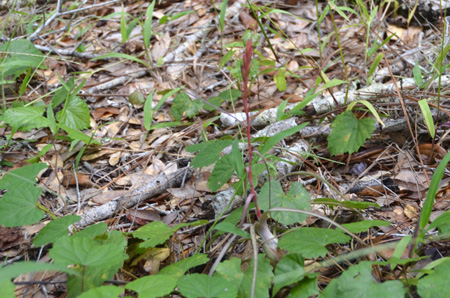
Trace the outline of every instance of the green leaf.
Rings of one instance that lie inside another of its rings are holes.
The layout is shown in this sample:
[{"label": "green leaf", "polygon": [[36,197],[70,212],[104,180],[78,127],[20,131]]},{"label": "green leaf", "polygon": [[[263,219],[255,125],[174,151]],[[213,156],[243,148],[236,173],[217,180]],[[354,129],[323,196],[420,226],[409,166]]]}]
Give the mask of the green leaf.
[{"label": "green leaf", "polygon": [[422,86],[424,82],[423,81],[423,77],[421,72],[420,67],[417,61],[415,61],[415,64],[413,70],[413,74],[414,80],[416,84],[417,87],[421,87]]},{"label": "green leaf", "polygon": [[90,115],[88,106],[83,100],[76,96],[70,96],[65,103],[63,109],[56,114],[56,119],[62,124],[66,126],[71,128],[80,130],[85,129],[90,127]]},{"label": "green leaf", "polygon": [[245,177],[246,173],[244,164],[242,154],[239,147],[239,141],[237,137],[233,142],[232,146],[231,159],[234,166],[234,168],[239,178],[242,179]]},{"label": "green leaf", "polygon": [[234,50],[231,50],[227,52],[222,58],[219,64],[219,69],[221,69],[233,56],[235,52]]},{"label": "green leaf", "polygon": [[93,225],[92,225],[82,230],[75,233],[71,238],[86,238],[93,239],[98,236],[105,233],[108,227],[106,223],[98,223]]},{"label": "green leaf", "polygon": [[158,245],[164,243],[168,239],[179,229],[186,226],[199,225],[204,224],[204,221],[199,221],[191,223],[184,223],[178,224],[171,228],[169,228],[164,222],[160,221],[158,222],[152,222],[140,228],[132,233],[134,237],[145,240],[145,241],[139,245],[144,248],[152,247],[156,247]]},{"label": "green leaf", "polygon": [[175,278],[165,275],[157,274],[159,275],[147,276],[143,277],[136,280],[126,285],[125,288],[129,290],[132,290],[138,293],[140,297],[152,298],[161,297],[168,295],[172,292],[176,285],[177,281]]},{"label": "green leaf", "polygon": [[171,108],[171,112],[176,121],[180,121],[183,116],[185,115],[189,118],[196,116],[203,106],[203,103],[199,100],[191,100],[188,95],[184,92],[180,92],[173,100],[173,104]]},{"label": "green leaf", "polygon": [[305,271],[304,266],[304,261],[303,257],[299,254],[289,254],[284,256],[277,266],[275,272],[273,293],[276,294],[282,288],[288,285],[296,283],[304,278]]},{"label": "green leaf", "polygon": [[373,119],[369,118],[358,120],[351,111],[345,111],[345,112],[337,116],[335,120],[331,125],[333,129],[331,133],[328,137],[328,148],[331,154],[334,155],[357,152],[364,143],[367,138],[370,138],[372,133],[375,128],[374,126],[375,122]]},{"label": "green leaf", "polygon": [[45,110],[45,106],[29,106],[25,107],[19,107],[11,108],[7,109],[1,118],[6,123],[12,127],[16,127],[23,131],[28,131],[34,128],[39,128],[48,126],[49,122],[47,118],[43,116]]},{"label": "green leaf", "polygon": [[427,195],[425,202],[422,209],[419,221],[419,227],[422,231],[428,223],[430,217],[434,202],[435,197],[438,191],[439,185],[442,180],[445,169],[450,160],[450,152],[445,155],[445,156],[440,163],[433,175]]},{"label": "green leaf", "polygon": [[234,89],[229,89],[219,93],[218,97],[224,100],[224,101],[228,101],[232,102],[239,98],[242,94],[240,90]]},{"label": "green leaf", "polygon": [[[255,297],[261,298],[265,298],[269,297],[269,290],[271,287],[271,283],[273,275],[273,269],[271,265],[270,266],[270,261],[266,258],[264,254],[259,254],[258,257],[257,271],[256,278]],[[254,266],[254,260],[252,259],[251,263],[243,275],[239,290],[239,297],[251,297],[251,292],[253,276]]]},{"label": "green leaf", "polygon": [[67,273],[72,274],[78,274],[72,269],[70,269],[65,266],[62,266],[58,264],[47,263],[29,262],[17,262],[8,266],[0,268],[0,282],[6,281],[10,281],[11,279],[23,274],[35,272],[46,271],[58,271]]},{"label": "green leaf", "polygon": [[72,224],[80,220],[82,217],[75,215],[68,215],[61,218],[52,221],[45,226],[34,239],[33,243],[35,247],[39,247],[49,243],[54,242],[60,238],[67,236],[68,238],[68,232],[67,228]]},{"label": "green leaf", "polygon": [[152,24],[153,12],[155,4],[155,0],[153,0],[151,4],[149,6],[146,11],[146,19],[144,23],[143,33],[143,37],[144,45],[146,50],[149,48],[151,36],[152,34]]},{"label": "green leaf", "polygon": [[[194,158],[191,164],[194,168],[201,168],[212,164],[218,161],[221,153],[223,149],[231,145],[233,143],[229,140],[219,140],[219,141],[204,143],[207,145],[203,148],[199,150],[201,150]],[[188,146],[191,147],[193,146]]]},{"label": "green leaf", "polygon": [[211,298],[216,297],[231,298],[235,298],[237,294],[238,289],[236,284],[232,283],[224,278],[219,276],[210,276],[202,274],[192,274],[182,277],[178,283],[178,286],[181,293],[188,298],[195,298],[200,297]]},{"label": "green leaf", "polygon": [[208,188],[213,192],[218,190],[228,181],[235,172],[235,168],[233,163],[233,159],[231,155],[226,155],[216,162],[215,166],[208,180]]},{"label": "green leaf", "polygon": [[167,275],[177,279],[182,277],[188,270],[194,267],[202,265],[209,261],[209,259],[207,255],[203,254],[195,254],[195,255],[179,261],[163,268],[160,272],[159,275]]},{"label": "green leaf", "polygon": [[121,293],[123,292],[123,288],[116,286],[111,285],[107,286],[103,286],[91,289],[81,294],[78,298],[118,298]]},{"label": "green leaf", "polygon": [[352,297],[365,298],[383,298],[387,297],[392,298],[404,298],[406,293],[401,282],[399,280],[389,281],[382,283],[376,283],[372,275],[372,269],[371,262],[367,262],[363,261],[357,265],[352,266],[338,278],[332,280],[319,297],[324,298]]},{"label": "green leaf", "polygon": [[423,298],[446,297],[450,297],[450,284],[448,281],[448,277],[450,274],[450,259],[446,258],[443,262],[436,266],[434,271],[426,276],[420,279],[418,283],[417,288],[419,295]]},{"label": "green leaf", "polygon": [[423,99],[418,101],[419,106],[424,117],[424,120],[427,127],[429,133],[432,138],[436,137],[435,136],[435,126],[433,120],[433,119],[430,108],[426,99]]},{"label": "green leaf", "polygon": [[281,91],[286,91],[287,86],[286,81],[286,73],[285,69],[279,69],[277,73],[274,77],[274,80],[278,90]]},{"label": "green leaf", "polygon": [[91,144],[89,143],[100,145],[102,144],[99,141],[95,140],[89,136],[77,130],[62,124],[58,124],[56,125],[65,131],[66,131],[69,137],[73,140],[78,140],[83,142],[86,144]]},{"label": "green leaf", "polygon": [[72,265],[78,265],[74,267],[80,274],[77,276],[69,276],[67,283],[68,291],[68,298],[76,297],[84,291],[101,286],[105,280],[110,279],[118,270],[123,264],[123,262],[127,257],[121,246],[115,243],[108,243],[103,245],[99,242],[85,237],[70,237],[68,238],[63,238],[55,242],[49,253],[50,257],[58,264],[67,266]]},{"label": "green leaf", "polygon": [[148,96],[145,102],[144,109],[144,125],[146,130],[150,130],[150,129],[153,119],[152,103],[153,99],[154,91],[152,91]]},{"label": "green leaf", "polygon": [[330,88],[346,83],[346,81],[344,81],[337,79],[332,79],[331,81],[327,81],[321,88],[321,90],[324,90]]},{"label": "green leaf", "polygon": [[151,247],[155,247],[158,245],[163,243],[171,237],[176,230],[173,230],[167,226],[164,222],[160,221],[152,222],[143,226],[132,233],[133,236],[147,241],[141,243],[141,247],[145,247],[146,248]]},{"label": "green leaf", "polygon": [[343,228],[344,227],[349,231],[353,233],[358,233],[368,231],[371,227],[380,226],[390,226],[391,224],[390,222],[381,220],[363,220],[363,221],[345,224],[342,224]]},{"label": "green leaf", "polygon": [[241,269],[241,260],[235,257],[234,256],[231,260],[227,260],[222,262],[217,266],[216,271],[216,275],[218,275],[229,281],[234,284],[240,284],[244,274]]},{"label": "green leaf", "polygon": [[220,12],[219,17],[219,30],[222,34],[223,33],[224,27],[225,17],[228,1],[229,0],[224,0],[222,3]]},{"label": "green leaf", "polygon": [[313,258],[322,257],[326,255],[328,251],[325,246],[334,243],[347,243],[350,239],[350,237],[344,234],[339,230],[312,228],[305,227],[286,234],[279,240],[279,247],[287,250],[292,253],[300,253],[306,258]]},{"label": "green leaf", "polygon": [[236,226],[236,225],[229,222],[221,222],[214,227],[215,230],[222,232],[232,233],[245,238],[250,238],[250,235],[246,232]]},{"label": "green leaf", "polygon": [[70,237],[68,238],[64,238],[54,243],[53,247],[50,251],[50,257],[54,260],[56,264],[66,265],[81,264],[79,265],[103,268],[108,268],[115,264],[121,263],[126,257],[126,256],[119,245],[113,243],[102,245],[94,240],[84,237]]},{"label": "green leaf", "polygon": [[310,273],[301,281],[293,288],[291,289],[289,298],[290,297],[295,298],[308,298],[312,296],[314,296],[315,297],[318,293],[319,294],[318,284],[317,279],[318,281],[317,275],[319,274],[312,274]]},{"label": "green leaf", "polygon": [[354,101],[349,104],[347,110],[350,111],[351,111],[354,106],[359,103],[364,104],[381,125],[385,126],[379,115],[372,104],[369,101],[365,100],[356,100],[358,101]]},{"label": "green leaf", "polygon": [[[258,199],[261,209],[267,211],[271,208],[280,207],[291,208],[305,210],[311,210],[310,197],[308,193],[300,183],[296,182],[292,183],[289,192],[285,194],[281,186],[280,182],[276,180],[270,182],[272,183],[266,182],[261,189]],[[306,219],[307,215],[293,212],[273,212],[272,215],[275,220],[283,224],[288,225],[302,222]],[[271,203],[269,200],[270,197]]]},{"label": "green leaf", "polygon": [[280,132],[269,138],[268,141],[263,144],[258,148],[258,152],[263,155],[268,151],[276,144],[283,139],[299,131],[307,125],[310,123],[303,123],[303,124],[296,126]]},{"label": "green leaf", "polygon": [[31,67],[37,67],[41,66],[45,58],[45,56],[35,47],[33,43],[26,39],[18,39],[10,42],[3,43],[0,47],[0,52],[7,52],[7,56],[2,61],[0,65],[0,71],[2,74],[2,76],[6,76],[13,75],[15,79],[21,74]]},{"label": "green leaf", "polygon": [[329,206],[342,206],[350,209],[352,208],[362,210],[366,209],[372,206],[379,208],[381,207],[377,204],[372,202],[349,201],[339,201],[329,198],[321,198],[314,200],[314,204],[323,204]]},{"label": "green leaf", "polygon": [[41,188],[35,186],[35,178],[38,173],[48,166],[45,164],[42,163],[25,166],[20,168],[6,173],[0,181],[0,189],[4,189],[8,191],[0,198],[0,225],[4,225],[5,227],[9,227],[25,225],[29,225],[38,222],[44,217],[45,213],[36,207],[37,201],[42,192]]},{"label": "green leaf", "polygon": [[450,210],[448,210],[442,214],[438,217],[431,223],[427,229],[427,231],[437,227],[438,228],[440,233],[445,234],[449,234],[450,236]]},{"label": "green leaf", "polygon": [[56,108],[59,105],[66,100],[66,99],[70,94],[71,91],[75,88],[75,84],[74,77],[72,77],[66,82],[64,82],[60,77],[60,82],[64,85],[57,89],[52,98],[51,104],[52,108]]}]

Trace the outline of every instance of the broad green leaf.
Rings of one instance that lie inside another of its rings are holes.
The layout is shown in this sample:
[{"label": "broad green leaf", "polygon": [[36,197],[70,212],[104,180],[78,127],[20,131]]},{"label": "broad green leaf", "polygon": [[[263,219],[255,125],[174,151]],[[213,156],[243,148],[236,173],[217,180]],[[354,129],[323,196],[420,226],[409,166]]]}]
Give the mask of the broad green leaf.
[{"label": "broad green leaf", "polygon": [[48,167],[45,163],[38,163],[40,164],[35,164],[24,166],[6,173],[0,181],[0,189],[20,192],[24,188],[33,188],[36,181],[36,177],[39,172]]},{"label": "broad green leaf", "polygon": [[404,298],[406,293],[401,281],[397,280],[380,283],[376,282],[372,275],[372,269],[371,262],[367,262],[363,261],[357,265],[352,266],[338,278],[332,280],[319,297],[324,298],[352,297],[365,298],[383,298],[387,297],[392,298]]},{"label": "broad green leaf", "polygon": [[367,138],[370,138],[372,133],[375,128],[374,126],[375,122],[373,119],[369,118],[358,120],[351,111],[347,111],[337,116],[331,126],[333,129],[331,133],[328,137],[328,148],[330,151],[331,155],[336,155],[340,154],[357,152],[364,143]]},{"label": "broad green leaf", "polygon": [[75,215],[68,215],[63,217],[62,217],[52,221],[45,226],[34,239],[33,243],[35,247],[39,247],[49,243],[54,242],[59,239],[66,236],[68,237],[69,233],[67,229],[70,225],[80,220],[82,217]]},{"label": "broad green leaf", "polygon": [[218,190],[229,180],[235,171],[233,160],[231,155],[226,155],[216,162],[215,166],[208,180],[208,188],[213,192]]},{"label": "broad green leaf", "polygon": [[349,231],[353,233],[358,233],[368,231],[371,227],[380,226],[387,226],[391,225],[391,223],[387,221],[379,220],[363,220],[363,221],[345,224],[341,225],[346,228]]},{"label": "broad green leaf", "polygon": [[146,276],[138,279],[126,285],[125,288],[129,290],[132,290],[138,293],[140,297],[152,298],[161,297],[168,295],[172,292],[176,285],[177,281],[175,278],[165,275],[157,274],[159,275]]},{"label": "broad green leaf", "polygon": [[207,100],[207,103],[204,103],[203,108],[204,109],[208,111],[213,111],[220,107],[220,106],[223,101],[224,100],[218,97],[212,97]]},{"label": "broad green leaf", "polygon": [[31,67],[40,67],[45,58],[45,57],[34,45],[34,44],[26,39],[18,39],[10,42],[3,43],[0,47],[0,52],[6,52],[7,56],[3,59],[0,65],[0,71],[3,76],[7,76],[12,75],[16,78],[21,74]]},{"label": "broad green leaf", "polygon": [[12,127],[16,127],[20,130],[24,131],[28,131],[34,128],[39,128],[48,126],[49,122],[47,118],[43,116],[45,110],[45,106],[28,106],[26,107],[19,107],[11,108],[7,109],[1,118],[6,123]]},{"label": "broad green leaf", "polygon": [[420,215],[419,223],[419,227],[422,231],[428,223],[434,203],[435,197],[437,193],[439,185],[442,180],[445,169],[450,160],[450,152],[445,155],[445,156],[440,163],[433,175],[428,191],[427,196]]},{"label": "broad green leaf", "polygon": [[179,261],[163,268],[160,272],[159,275],[167,275],[177,279],[181,277],[190,269],[194,267],[202,265],[208,262],[209,260],[208,256],[204,254],[195,254],[195,255]]},{"label": "broad green leaf", "polygon": [[29,225],[38,222],[44,217],[45,213],[36,206],[38,198],[42,193],[42,189],[35,186],[36,176],[39,172],[48,166],[45,164],[42,163],[25,166],[9,172],[0,180],[0,189],[4,189],[8,191],[0,198],[0,225],[4,225],[6,227]]},{"label": "broad green leaf", "polygon": [[151,247],[155,247],[163,243],[171,237],[176,230],[173,230],[169,227],[162,221],[158,221],[156,222],[152,222],[143,226],[132,233],[133,236],[147,241],[141,243],[141,247],[145,247],[146,248]]},{"label": "broad green leaf", "polygon": [[288,285],[296,283],[304,278],[305,271],[304,266],[304,261],[303,257],[299,254],[291,254],[285,255],[282,259],[277,265],[275,272],[273,293],[276,294],[282,288]]},{"label": "broad green leaf", "polygon": [[17,262],[12,264],[5,267],[0,268],[0,281],[8,281],[20,275],[28,273],[43,271],[59,271],[71,274],[78,274],[74,270],[58,264],[32,262],[29,261],[25,262]]},{"label": "broad green leaf", "polygon": [[[270,208],[281,207],[305,210],[311,210],[310,197],[308,193],[300,183],[296,182],[292,183],[289,192],[286,194],[283,190],[279,181],[275,180],[271,180],[269,189],[269,182],[266,182],[262,188],[258,197],[258,201],[261,209],[266,211],[270,209]],[[288,225],[302,222],[306,219],[307,215],[293,212],[273,212],[272,217],[277,221],[283,224]]]},{"label": "broad green leaf", "polygon": [[173,104],[171,108],[171,112],[176,121],[180,121],[184,115],[190,118],[196,116],[203,106],[203,103],[199,100],[191,100],[188,95],[184,92],[180,92],[173,100]]},{"label": "broad green leaf", "polygon": [[103,286],[91,289],[81,294],[78,298],[118,298],[121,293],[123,292],[123,288],[117,286],[109,285],[107,286]]},{"label": "broad green leaf", "polygon": [[[271,283],[273,276],[273,269],[269,261],[264,254],[259,254],[258,258],[255,293],[255,297],[261,298],[265,298],[269,297],[269,290],[271,287]],[[251,264],[247,269],[244,274],[241,281],[239,291],[239,297],[247,298],[251,298],[251,292],[253,276],[254,266],[254,261],[252,258]]]},{"label": "broad green leaf", "polygon": [[418,283],[417,288],[420,297],[425,298],[446,297],[450,297],[450,284],[448,280],[448,276],[450,275],[450,259],[446,258],[443,262],[436,266],[434,271],[426,276],[420,279]]},{"label": "broad green leaf", "polygon": [[71,128],[80,130],[85,129],[90,127],[90,116],[89,109],[86,103],[80,98],[76,96],[70,96],[65,103],[63,109],[56,114],[56,118],[58,122],[66,126]]},{"label": "broad green leaf", "polygon": [[219,93],[217,97],[218,97],[224,100],[224,101],[228,101],[232,102],[239,98],[242,94],[240,90],[234,89],[229,89]]},{"label": "broad green leaf", "polygon": [[134,237],[145,240],[145,241],[139,245],[144,248],[152,247],[156,247],[158,245],[164,243],[168,239],[179,229],[183,227],[188,226],[200,225],[205,223],[205,221],[199,221],[191,223],[182,223],[178,224],[171,228],[167,226],[164,222],[160,221],[158,222],[153,222],[145,225],[132,233]]},{"label": "broad green leaf", "polygon": [[234,256],[231,260],[227,260],[220,263],[217,267],[216,271],[216,275],[218,275],[229,281],[234,284],[240,284],[244,274],[241,269],[241,260],[235,257]]},{"label": "broad green leaf", "polygon": [[57,89],[52,98],[51,104],[52,108],[55,108],[67,99],[71,92],[75,87],[75,84],[74,77],[72,77],[66,82],[64,82],[60,77],[60,82],[64,85]]},{"label": "broad green leaf", "polygon": [[56,264],[67,265],[65,266],[76,264],[87,266],[102,268],[108,268],[115,264],[120,264],[126,257],[122,249],[119,245],[110,243],[108,244],[102,245],[94,240],[84,237],[70,237],[68,238],[64,238],[59,241],[55,242],[52,249],[50,249],[50,257],[54,260]]},{"label": "broad green leaf", "polygon": [[199,297],[212,298],[216,297],[231,298],[235,298],[237,294],[238,289],[237,285],[231,282],[220,276],[210,276],[203,274],[193,274],[182,277],[178,283],[179,290],[182,294],[188,298],[195,298]]},{"label": "broad green leaf", "polygon": [[195,168],[201,168],[212,164],[218,161],[221,153],[223,149],[231,145],[233,143],[229,140],[219,140],[219,141],[208,143],[205,148],[201,149],[200,153],[197,153],[193,160],[191,164]]},{"label": "broad green leaf", "polygon": [[75,233],[71,238],[81,238],[79,237],[93,239],[98,236],[105,233],[108,227],[106,223],[102,222],[104,223],[98,223],[90,226],[82,230]]},{"label": "broad green leaf", "polygon": [[250,238],[250,235],[246,232],[236,226],[236,225],[229,222],[221,222],[214,227],[215,230],[222,232],[232,233],[245,238]]},{"label": "broad green leaf", "polygon": [[292,253],[300,253],[306,258],[313,258],[322,257],[326,255],[328,251],[326,246],[333,243],[347,243],[351,238],[338,230],[304,227],[288,233],[282,237],[279,242],[279,247],[287,250]]},{"label": "broad green leaf", "polygon": [[279,69],[277,73],[274,77],[274,80],[278,90],[281,91],[286,91],[287,84],[286,81],[286,73],[285,69]]},{"label": "broad green leaf", "polygon": [[308,298],[312,296],[316,297],[315,296],[319,294],[317,274],[312,274],[310,273],[301,281],[294,287],[290,290],[290,296],[288,297],[297,298]]},{"label": "broad green leaf", "polygon": [[433,119],[430,108],[426,99],[423,99],[418,101],[419,106],[424,117],[424,120],[427,127],[429,133],[432,138],[436,137],[435,136],[435,126],[433,120]]}]

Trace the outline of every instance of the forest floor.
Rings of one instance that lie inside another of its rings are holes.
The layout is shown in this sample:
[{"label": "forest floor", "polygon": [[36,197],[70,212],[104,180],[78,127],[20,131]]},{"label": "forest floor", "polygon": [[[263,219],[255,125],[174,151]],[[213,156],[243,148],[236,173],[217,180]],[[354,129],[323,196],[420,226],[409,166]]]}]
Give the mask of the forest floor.
[{"label": "forest floor", "polygon": [[[264,212],[273,207],[307,209],[314,213],[293,219],[288,211],[279,211],[268,225],[276,236],[293,227],[330,228],[329,218],[338,225],[370,220],[376,223],[356,232],[361,241],[348,245],[335,242],[325,243],[326,253],[315,255],[302,250],[306,272],[315,273],[316,296],[353,263],[363,260],[374,261],[381,259],[370,253],[335,263],[326,262],[362,247],[393,243],[406,237],[418,237],[420,215],[431,222],[450,209],[450,175],[446,169],[434,190],[432,204],[423,211],[433,174],[449,150],[449,78],[447,74],[448,24],[439,11],[430,16],[421,15],[421,7],[393,10],[394,4],[380,7],[369,1],[350,3],[293,0],[285,1],[137,1],[63,1],[39,1],[10,9],[6,3],[1,11],[2,45],[2,115],[0,119],[1,175],[31,164],[45,163],[48,167],[38,170],[37,183],[44,190],[33,206],[42,216],[23,212],[27,207],[0,205],[0,234],[0,253],[5,265],[32,260],[49,263],[51,242],[36,242],[36,235],[53,219],[76,215],[82,219],[66,224],[76,231],[104,221],[109,229],[129,235],[150,223],[163,223],[174,230],[144,255],[133,250],[133,240],[126,247],[129,258],[109,282],[118,285],[125,284],[141,276],[156,275],[165,267],[198,253],[206,254],[211,261],[191,272],[209,273],[216,258],[251,260],[255,249],[250,236],[234,243],[226,232],[249,235],[249,225],[260,220],[252,205],[246,219],[247,229],[237,231],[223,225],[220,233],[212,234],[212,226],[226,218],[234,217],[237,225],[248,197],[241,192],[248,181],[244,167],[249,162],[247,135],[252,135],[254,186]],[[22,275],[14,280],[16,295],[23,297],[66,297],[65,274],[56,273],[48,275]],[[446,239],[425,241],[415,254],[411,245],[400,252],[391,246],[382,249],[383,261],[391,257],[416,258],[407,265],[409,269],[420,270],[433,261],[450,255]],[[250,73],[248,108],[251,113],[251,128],[247,130],[242,71],[245,67],[246,43],[250,38],[253,52]],[[404,278],[404,264],[397,263],[388,272],[372,269],[378,282]],[[276,297],[285,297],[296,281],[285,285]],[[186,295],[181,285],[172,292],[172,298]],[[309,197],[305,206],[295,201],[296,195]],[[257,231],[260,250],[267,239]],[[408,285],[411,297],[418,295],[415,285]],[[28,53],[25,59],[16,53]]]}]

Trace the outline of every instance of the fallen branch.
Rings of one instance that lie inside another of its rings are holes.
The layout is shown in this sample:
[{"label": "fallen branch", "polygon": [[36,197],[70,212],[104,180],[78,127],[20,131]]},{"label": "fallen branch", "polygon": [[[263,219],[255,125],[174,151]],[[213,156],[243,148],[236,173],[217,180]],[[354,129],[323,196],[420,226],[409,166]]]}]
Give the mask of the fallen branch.
[{"label": "fallen branch", "polygon": [[[123,209],[130,208],[146,200],[162,193],[169,188],[179,187],[183,181],[188,180],[193,176],[193,168],[187,167],[168,175],[162,173],[155,178],[144,185],[136,188],[127,195],[118,197],[107,203],[94,208],[83,214],[81,220],[74,224],[77,228],[81,229],[99,221],[112,217]],[[73,229],[72,225],[69,229]]]}]

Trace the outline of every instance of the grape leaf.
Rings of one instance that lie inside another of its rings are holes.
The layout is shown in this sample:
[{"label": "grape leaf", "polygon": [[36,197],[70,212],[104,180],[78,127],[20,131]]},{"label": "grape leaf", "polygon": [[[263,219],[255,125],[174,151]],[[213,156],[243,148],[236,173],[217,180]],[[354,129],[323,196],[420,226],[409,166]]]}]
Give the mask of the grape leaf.
[{"label": "grape leaf", "polygon": [[37,247],[53,242],[62,237],[67,236],[68,238],[68,232],[67,228],[72,224],[80,220],[82,217],[75,215],[68,215],[61,218],[52,221],[45,226],[33,240],[33,244]]},{"label": "grape leaf", "polygon": [[347,111],[337,116],[331,126],[333,129],[331,133],[328,137],[328,148],[331,154],[334,155],[357,152],[364,143],[367,138],[370,138],[372,133],[375,128],[375,121],[371,118],[366,118],[358,120],[351,111]]},{"label": "grape leaf", "polygon": [[171,112],[176,121],[180,121],[185,114],[188,118],[191,118],[198,114],[198,112],[203,108],[203,103],[199,100],[191,100],[188,95],[184,92],[180,92],[173,100],[173,104],[171,108]]},{"label": "grape leaf", "polygon": [[287,254],[283,258],[278,264],[275,271],[274,282],[274,286],[273,293],[275,294],[282,288],[288,285],[293,284],[303,279],[305,272],[304,265],[304,261],[303,257],[299,254]]},{"label": "grape leaf", "polygon": [[237,286],[229,281],[220,276],[210,276],[202,274],[192,274],[183,277],[178,283],[178,286],[181,293],[188,298],[195,298],[200,297],[211,298],[216,297],[231,298],[235,298],[238,290]]},{"label": "grape leaf", "polygon": [[4,114],[1,118],[6,123],[12,127],[16,127],[23,131],[28,131],[34,128],[39,128],[48,126],[49,122],[47,118],[43,116],[45,110],[45,106],[28,106],[26,107],[20,107],[10,108],[6,110]]},{"label": "grape leaf", "polygon": [[[401,281],[397,280],[387,281],[383,283],[376,283],[372,275],[372,263],[364,261],[356,265],[352,266],[338,278],[332,280],[328,286],[324,289],[319,297],[324,298],[352,297],[369,298],[382,298],[386,297],[395,298],[404,298],[406,294]],[[432,297],[439,297],[440,295],[436,296],[429,296]],[[442,294],[442,289],[439,290]]]},{"label": "grape leaf", "polygon": [[351,238],[338,230],[305,227],[286,234],[279,240],[279,247],[287,250],[292,253],[300,253],[306,258],[313,258],[322,257],[326,255],[328,251],[325,247],[329,244],[336,243],[347,243]]},{"label": "grape leaf", "polygon": [[[292,183],[289,193],[285,194],[279,181],[275,180],[270,183],[270,190],[269,187],[269,182],[266,182],[262,188],[258,197],[258,200],[260,204],[260,208],[266,211],[274,207],[282,207],[306,210],[311,210],[310,196],[303,186],[297,182]],[[289,225],[302,222],[306,219],[307,215],[293,212],[273,212],[272,214],[273,218],[283,224]],[[270,197],[271,204],[269,204],[269,195]]]},{"label": "grape leaf", "polygon": [[171,276],[158,274],[153,276],[146,276],[138,279],[126,285],[125,288],[131,290],[136,291],[139,295],[139,297],[146,297],[151,298],[162,297],[170,294],[176,286],[177,280]]},{"label": "grape leaf", "polygon": [[231,145],[231,140],[218,140],[220,141],[208,143],[204,148],[203,147],[200,151],[194,158],[191,164],[193,167],[198,168],[204,167],[212,164],[218,161],[221,153],[223,149]]},{"label": "grape leaf", "polygon": [[229,180],[235,171],[234,165],[233,164],[233,160],[231,155],[226,155],[216,162],[215,166],[208,181],[208,188],[213,192],[218,190]]},{"label": "grape leaf", "polygon": [[63,109],[56,114],[56,117],[59,122],[64,125],[71,128],[81,130],[90,127],[90,116],[89,109],[87,105],[83,100],[76,96],[70,96],[66,101]]}]

